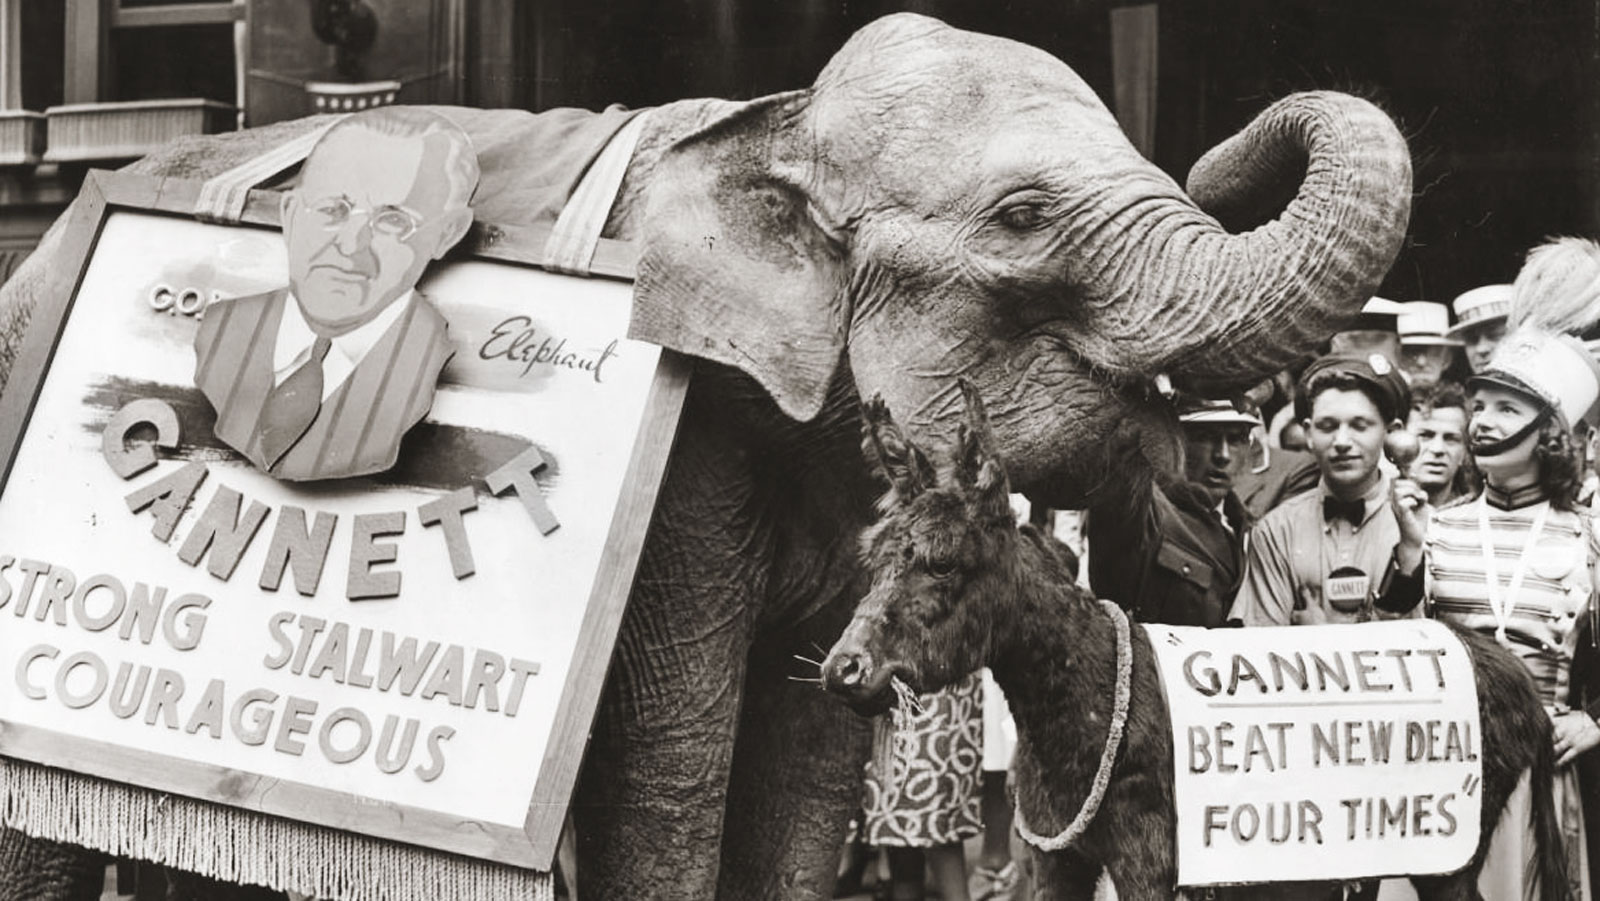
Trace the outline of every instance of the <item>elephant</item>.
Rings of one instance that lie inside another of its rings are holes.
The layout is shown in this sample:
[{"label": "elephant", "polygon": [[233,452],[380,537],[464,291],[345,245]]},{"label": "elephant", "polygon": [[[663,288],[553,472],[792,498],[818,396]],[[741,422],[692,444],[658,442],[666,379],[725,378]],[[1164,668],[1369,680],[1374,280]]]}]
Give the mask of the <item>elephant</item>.
[{"label": "elephant", "polygon": [[[881,397],[911,435],[947,431],[962,411],[958,379],[969,379],[989,409],[998,453],[1018,489],[1050,507],[1080,507],[1099,484],[1144,468],[1174,445],[1177,423],[1156,383],[1205,392],[1239,390],[1286,366],[1355,315],[1391,266],[1407,229],[1411,191],[1410,151],[1390,117],[1367,101],[1327,91],[1287,96],[1194,164],[1185,190],[1134,150],[1107,109],[1069,66],[1039,49],[906,13],[871,22],[847,40],[809,88],[749,100],[685,99],[652,110],[605,231],[640,247],[631,334],[695,358],[682,421],[624,620],[573,806],[582,887],[585,897],[826,898],[870,743],[865,721],[796,676],[795,654],[813,655],[836,640],[866,585],[856,543],[879,494],[859,443],[862,398]],[[206,178],[310,126],[297,122],[183,142],[135,164],[135,171]],[[13,347],[57,245],[48,240],[0,295],[0,324]],[[475,211],[480,221],[529,224],[496,186],[515,182],[517,155],[503,153],[485,169]],[[525,112],[443,109],[477,139],[538,117]],[[1107,449],[1131,434],[1147,452],[1113,456]]]}]

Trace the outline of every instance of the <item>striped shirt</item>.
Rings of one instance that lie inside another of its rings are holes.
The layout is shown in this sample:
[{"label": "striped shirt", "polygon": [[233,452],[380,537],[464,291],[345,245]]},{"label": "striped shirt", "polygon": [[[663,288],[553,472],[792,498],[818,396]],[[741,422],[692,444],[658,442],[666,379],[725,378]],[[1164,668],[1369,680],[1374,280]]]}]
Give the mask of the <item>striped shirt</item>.
[{"label": "striped shirt", "polygon": [[[1576,512],[1554,509],[1545,500],[1509,511],[1500,509],[1480,499],[1436,512],[1430,521],[1426,546],[1426,592],[1436,616],[1485,634],[1495,634],[1499,622],[1491,603],[1481,518],[1486,516],[1499,596],[1508,591],[1519,566],[1523,573],[1521,585],[1510,601],[1505,624],[1511,647],[1532,673],[1547,704],[1563,703],[1568,694],[1568,677],[1581,614],[1590,600],[1592,583],[1588,562],[1589,539],[1584,522]],[[1541,530],[1528,542],[1541,511],[1546,516]]]}]

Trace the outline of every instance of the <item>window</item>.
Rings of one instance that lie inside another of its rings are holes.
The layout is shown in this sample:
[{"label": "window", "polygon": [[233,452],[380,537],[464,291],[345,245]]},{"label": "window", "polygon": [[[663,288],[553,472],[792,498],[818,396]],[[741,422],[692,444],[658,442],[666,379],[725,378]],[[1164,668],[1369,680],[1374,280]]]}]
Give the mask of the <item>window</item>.
[{"label": "window", "polygon": [[239,106],[246,33],[246,0],[66,0],[64,101],[70,103],[199,97]]}]

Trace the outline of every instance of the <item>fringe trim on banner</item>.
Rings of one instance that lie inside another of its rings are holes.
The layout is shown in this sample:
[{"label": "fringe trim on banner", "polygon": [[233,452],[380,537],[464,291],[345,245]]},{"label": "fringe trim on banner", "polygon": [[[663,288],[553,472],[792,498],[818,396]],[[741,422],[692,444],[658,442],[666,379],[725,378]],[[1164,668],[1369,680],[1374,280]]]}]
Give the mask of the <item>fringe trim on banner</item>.
[{"label": "fringe trim on banner", "polygon": [[170,795],[31,763],[0,758],[0,823],[33,836],[93,848],[113,855],[147,860],[230,882],[256,884],[337,901],[389,901],[393,899],[554,901],[552,875],[369,837],[175,795]]}]

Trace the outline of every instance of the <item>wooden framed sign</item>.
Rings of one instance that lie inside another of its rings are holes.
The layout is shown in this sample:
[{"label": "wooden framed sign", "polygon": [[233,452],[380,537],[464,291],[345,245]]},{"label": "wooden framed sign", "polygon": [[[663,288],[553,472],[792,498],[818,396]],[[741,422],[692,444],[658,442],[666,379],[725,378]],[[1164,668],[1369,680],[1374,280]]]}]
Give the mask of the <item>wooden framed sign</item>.
[{"label": "wooden framed sign", "polygon": [[[525,264],[545,236],[477,225],[466,253],[433,265],[366,327],[327,338],[313,326],[326,313],[288,290],[296,250],[278,229],[280,216],[323,216],[329,237],[354,216],[403,237],[417,224],[360,205],[297,207],[270,192],[254,192],[240,227],[200,223],[189,216],[200,184],[93,172],[72,215],[56,287],[42,303],[0,404],[0,679],[0,755],[518,867],[548,871],[679,415],[689,369],[685,359],[625,337],[631,305],[627,249],[604,242],[599,267],[623,278],[564,278]],[[389,263],[355,274],[319,261],[312,250],[311,274],[361,298]]]}]

